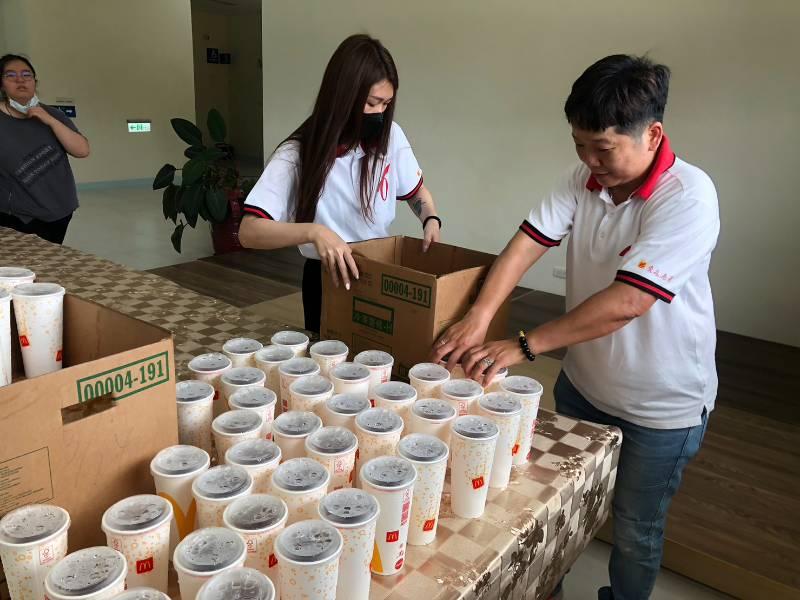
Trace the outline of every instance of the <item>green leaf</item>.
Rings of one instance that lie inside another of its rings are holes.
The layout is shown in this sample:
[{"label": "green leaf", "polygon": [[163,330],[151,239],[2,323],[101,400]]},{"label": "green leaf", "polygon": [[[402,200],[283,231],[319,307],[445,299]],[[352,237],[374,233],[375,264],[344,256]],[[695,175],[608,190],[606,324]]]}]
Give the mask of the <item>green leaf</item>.
[{"label": "green leaf", "polygon": [[179,225],[177,225],[171,236],[171,241],[174,249],[179,253],[181,253],[181,248],[182,236],[185,225],[182,221]]},{"label": "green leaf", "polygon": [[162,189],[173,183],[176,167],[170,164],[165,164],[158,172],[154,179],[152,186],[154,190]]},{"label": "green leaf", "polygon": [[195,158],[191,159],[184,164],[182,171],[182,184],[186,187],[193,185],[196,182],[203,176],[208,165],[208,162],[199,157]]},{"label": "green leaf", "polygon": [[190,159],[194,158],[202,153],[207,147],[200,145],[194,146],[195,145],[187,147],[183,155]]},{"label": "green leaf", "polygon": [[210,134],[213,140],[218,143],[224,142],[227,133],[225,121],[220,112],[217,109],[213,108],[209,112],[207,118],[207,126]]},{"label": "green leaf", "polygon": [[196,226],[200,208],[200,204],[204,201],[204,189],[202,184],[198,183],[184,190],[181,200],[180,210],[186,219],[188,225],[193,228]]},{"label": "green leaf", "polygon": [[177,135],[185,142],[191,146],[200,146],[203,144],[202,139],[202,133],[196,125],[185,119],[177,118],[173,118],[170,122]]},{"label": "green leaf", "polygon": [[162,202],[163,212],[165,219],[171,219],[175,224],[177,220],[178,205],[177,202],[179,198],[178,192],[180,188],[174,184],[170,183],[164,190],[162,198]]},{"label": "green leaf", "polygon": [[211,220],[217,223],[221,223],[225,221],[228,213],[228,203],[224,192],[219,189],[208,189],[205,198],[206,207],[211,218]]}]

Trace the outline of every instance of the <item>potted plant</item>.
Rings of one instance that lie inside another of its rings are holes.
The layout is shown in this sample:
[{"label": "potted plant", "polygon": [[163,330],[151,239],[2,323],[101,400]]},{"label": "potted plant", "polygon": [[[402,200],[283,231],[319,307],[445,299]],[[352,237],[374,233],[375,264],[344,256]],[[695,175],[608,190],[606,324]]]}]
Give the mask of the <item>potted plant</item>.
[{"label": "potted plant", "polygon": [[[238,239],[238,231],[242,216],[242,206],[247,193],[255,180],[242,178],[230,147],[225,141],[227,130],[225,122],[218,110],[212,108],[207,115],[207,125],[213,144],[205,145],[201,131],[194,123],[182,118],[171,118],[172,127],[181,140],[189,144],[183,154],[188,159],[180,169],[167,163],[158,171],[153,182],[153,190],[163,189],[162,205],[165,219],[172,220],[175,225],[171,238],[173,247],[180,253],[183,231],[187,225],[195,229],[199,218],[211,224],[213,246],[215,255],[241,249]],[[175,184],[175,175],[179,170],[182,174],[180,183]]]}]

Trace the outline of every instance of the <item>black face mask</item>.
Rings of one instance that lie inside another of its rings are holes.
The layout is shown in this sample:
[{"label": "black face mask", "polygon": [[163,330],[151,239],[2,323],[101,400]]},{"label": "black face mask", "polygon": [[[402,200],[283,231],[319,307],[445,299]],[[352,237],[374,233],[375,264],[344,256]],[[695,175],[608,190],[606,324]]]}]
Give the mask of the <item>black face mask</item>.
[{"label": "black face mask", "polygon": [[384,119],[383,113],[365,113],[362,118],[361,133],[361,142],[375,142],[380,135],[383,129]]}]

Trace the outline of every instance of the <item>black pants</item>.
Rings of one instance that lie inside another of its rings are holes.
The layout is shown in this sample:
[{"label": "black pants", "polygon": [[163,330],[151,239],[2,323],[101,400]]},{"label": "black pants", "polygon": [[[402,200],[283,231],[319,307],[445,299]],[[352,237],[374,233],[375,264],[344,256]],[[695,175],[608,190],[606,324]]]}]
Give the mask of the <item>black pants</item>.
[{"label": "black pants", "polygon": [[67,229],[72,217],[72,213],[63,219],[51,222],[47,222],[36,219],[26,223],[12,215],[0,213],[0,227],[7,227],[26,234],[34,234],[43,239],[52,243],[62,245],[66,235]]},{"label": "black pants", "polygon": [[305,329],[312,332],[319,333],[320,329],[322,302],[322,282],[321,261],[312,259],[307,259],[304,266],[302,285],[302,296],[305,324]]}]

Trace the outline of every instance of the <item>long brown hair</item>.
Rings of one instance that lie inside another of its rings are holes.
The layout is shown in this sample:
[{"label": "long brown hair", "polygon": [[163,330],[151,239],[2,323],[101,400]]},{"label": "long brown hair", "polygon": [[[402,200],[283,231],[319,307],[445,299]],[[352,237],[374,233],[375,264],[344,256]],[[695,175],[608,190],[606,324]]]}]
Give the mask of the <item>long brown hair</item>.
[{"label": "long brown hair", "polygon": [[359,192],[361,209],[365,219],[373,220],[373,198],[377,172],[381,165],[380,158],[386,155],[399,82],[393,57],[380,41],[367,35],[353,35],[344,40],[335,51],[327,65],[312,113],[285,141],[296,141],[299,145],[298,186],[295,222],[313,222],[318,202],[326,179],[341,147],[351,150],[360,142],[364,109],[371,86],[387,79],[394,88],[395,98],[384,111],[383,129],[375,142],[364,148],[366,155],[361,159]]}]

